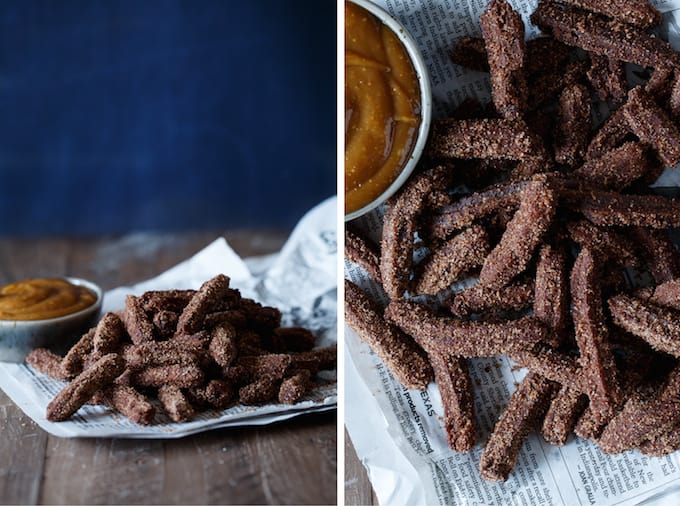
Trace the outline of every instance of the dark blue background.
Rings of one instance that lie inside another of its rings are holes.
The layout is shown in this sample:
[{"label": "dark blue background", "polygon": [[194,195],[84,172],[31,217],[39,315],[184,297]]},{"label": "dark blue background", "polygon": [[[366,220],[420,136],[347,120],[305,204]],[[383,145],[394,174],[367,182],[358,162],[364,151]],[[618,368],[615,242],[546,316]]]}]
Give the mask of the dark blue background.
[{"label": "dark blue background", "polygon": [[142,230],[172,230],[259,227],[290,227],[308,208],[335,192],[336,3],[332,1],[237,0],[46,1],[2,0],[0,7],[0,235],[93,234]]}]

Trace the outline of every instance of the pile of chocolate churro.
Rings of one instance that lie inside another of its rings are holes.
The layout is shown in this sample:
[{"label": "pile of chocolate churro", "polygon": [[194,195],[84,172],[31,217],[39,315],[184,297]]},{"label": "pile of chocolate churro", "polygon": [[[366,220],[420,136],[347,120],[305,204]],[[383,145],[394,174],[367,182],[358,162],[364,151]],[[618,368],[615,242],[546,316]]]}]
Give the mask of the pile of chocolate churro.
[{"label": "pile of chocolate churro", "polygon": [[[407,184],[388,203],[379,247],[351,227],[347,232],[346,257],[364,268],[390,299],[385,309],[351,281],[346,281],[346,321],[408,388],[424,389],[432,379],[438,384],[444,407],[444,424],[451,449],[469,452],[478,440],[467,359],[503,354],[528,371],[497,421],[481,455],[480,472],[485,480],[504,481],[510,475],[527,434],[537,428],[548,443],[564,445],[570,433],[595,441],[606,454],[637,448],[643,454],[660,456],[680,448],[680,255],[669,239],[668,228],[680,227],[680,200],[655,194],[649,187],[665,169],[680,164],[680,54],[650,32],[662,19],[653,6],[641,0],[583,0],[541,1],[530,19],[544,34],[527,42],[521,16],[504,0],[492,0],[480,18],[482,38],[463,38],[450,52],[454,63],[491,74],[492,103],[486,106],[468,99],[448,118],[434,122],[425,158]],[[595,130],[590,119],[598,101],[607,101],[614,112]],[[636,64],[647,82],[631,89],[626,78],[626,64]],[[456,292],[457,282],[473,275],[477,283]],[[630,275],[650,281],[646,288],[633,288]],[[466,195],[452,193],[462,183],[472,191]]]},{"label": "pile of chocolate churro", "polygon": [[235,403],[255,405],[273,402],[296,404],[312,388],[318,371],[336,368],[336,347],[315,348],[315,336],[308,329],[297,327],[281,327],[281,311],[242,297],[238,290],[229,287],[229,277],[218,275],[203,284],[199,290],[148,291],[140,296],[127,295],[124,311],[106,313],[95,327],[91,329],[62,357],[42,348],[32,350],[25,361],[37,370],[56,379],[70,382],[47,406],[47,420],[66,421],[85,404],[99,404],[115,409],[136,424],[153,424],[158,404],[173,422],[190,421],[199,411],[222,410]]}]

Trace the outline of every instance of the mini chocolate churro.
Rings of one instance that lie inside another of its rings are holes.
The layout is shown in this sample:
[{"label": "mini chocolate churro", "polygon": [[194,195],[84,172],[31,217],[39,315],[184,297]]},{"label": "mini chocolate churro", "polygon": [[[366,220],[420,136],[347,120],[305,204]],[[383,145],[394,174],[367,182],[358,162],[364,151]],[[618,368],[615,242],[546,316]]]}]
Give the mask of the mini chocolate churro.
[{"label": "mini chocolate churro", "polygon": [[180,315],[177,326],[177,334],[192,334],[198,331],[207,313],[217,310],[218,306],[219,300],[225,296],[229,288],[229,279],[227,276],[220,274],[205,282],[200,288],[192,297]]},{"label": "mini chocolate churro", "polygon": [[654,69],[645,85],[645,90],[649,94],[654,97],[657,103],[665,103],[669,98],[674,80],[674,71],[672,67],[665,67],[661,66]]},{"label": "mini chocolate churro", "polygon": [[180,314],[195,294],[197,290],[187,289],[181,290],[175,289],[173,290],[153,290],[143,293],[139,298],[141,304],[146,312],[171,311]]},{"label": "mini chocolate churro", "polygon": [[649,301],[657,305],[674,309],[680,311],[680,279],[672,279],[656,286],[648,298]]},{"label": "mini chocolate churro", "polygon": [[241,301],[240,310],[243,311],[246,316],[248,324],[256,330],[263,331],[272,330],[280,326],[282,315],[279,309],[269,306],[264,306],[261,304],[249,299],[242,299]]},{"label": "mini chocolate churro", "polygon": [[651,169],[645,147],[638,142],[627,142],[597,158],[587,161],[571,173],[580,179],[595,186],[616,191],[620,191],[645,175]]},{"label": "mini chocolate churro", "polygon": [[413,241],[416,223],[426,202],[426,196],[434,190],[446,188],[450,177],[450,171],[444,166],[438,166],[423,173],[417,174],[396,197],[392,198],[384,219],[382,236],[380,266],[382,282],[386,293],[392,298],[400,297],[406,289],[413,260]]},{"label": "mini chocolate churro", "polygon": [[680,277],[680,254],[668,236],[667,232],[663,230],[656,230],[640,227],[633,227],[629,229],[637,247],[641,250],[646,265],[658,285]]},{"label": "mini chocolate churro", "polygon": [[569,232],[571,239],[582,247],[586,247],[597,256],[600,260],[609,260],[622,266],[631,267],[638,267],[639,261],[636,252],[628,239],[615,231],[604,227],[599,227],[586,220],[579,220],[581,221],[569,222],[565,225]]},{"label": "mini chocolate churro", "polygon": [[195,415],[195,411],[191,404],[179,387],[166,384],[159,387],[158,392],[158,398],[163,408],[163,411],[175,422],[183,422],[192,419]]},{"label": "mini chocolate churro", "polygon": [[444,424],[449,446],[456,451],[462,452],[469,451],[475,446],[476,432],[474,420],[474,406],[471,381],[465,359],[451,354],[432,351],[429,356],[434,372],[436,382],[441,396],[444,409]]},{"label": "mini chocolate churro", "polygon": [[264,376],[255,381],[239,389],[239,401],[245,405],[257,405],[266,403],[275,398],[280,388],[281,379]]},{"label": "mini chocolate churro", "polygon": [[484,39],[488,62],[491,75],[492,96],[496,111],[502,116],[509,119],[521,118],[527,109],[527,97],[528,93],[524,69],[524,24],[520,16],[506,0],[492,0],[488,5],[480,17],[480,25]]},{"label": "mini chocolate churro", "polygon": [[160,387],[164,385],[171,385],[182,388],[188,388],[198,386],[204,382],[205,376],[201,368],[193,364],[172,364],[174,365],[153,366],[137,371],[133,376],[133,382],[137,385],[145,387]]},{"label": "mini chocolate churro", "polygon": [[576,340],[580,354],[580,362],[587,382],[593,385],[589,388],[590,406],[594,413],[602,418],[610,415],[620,401],[621,395],[614,358],[608,343],[608,333],[602,306],[601,291],[599,276],[599,266],[593,254],[587,247],[583,247],[578,255],[571,273],[570,283],[572,302],[572,316],[574,324]]},{"label": "mini chocolate churro", "polygon": [[138,344],[155,340],[155,335],[153,323],[148,318],[139,299],[133,295],[127,295],[125,301],[125,317],[123,322],[126,330],[130,337],[133,343]]},{"label": "mini chocolate churro", "polygon": [[534,157],[538,154],[544,154],[544,148],[540,139],[533,135],[522,121],[503,119],[479,119],[463,120],[441,119],[433,123],[426,153],[433,158],[461,158],[465,159],[474,158],[486,158],[518,160]]},{"label": "mini chocolate churro", "polygon": [[529,90],[529,110],[535,110],[542,106],[547,102],[557,97],[564,88],[576,84],[582,80],[586,74],[589,67],[588,62],[578,60],[569,62],[562,68],[550,69],[532,76],[532,86]]},{"label": "mini chocolate churro", "polygon": [[63,421],[69,418],[99,390],[111,384],[125,369],[125,362],[119,355],[112,353],[103,357],[86,370],[81,373],[59,392],[55,398],[48,404],[46,414],[47,419],[54,422]]},{"label": "mini chocolate churro", "polygon": [[480,473],[485,480],[496,481],[506,481],[516,462],[520,448],[529,432],[539,423],[547,408],[556,385],[537,374],[529,373],[511,396],[509,403],[497,422],[482,453],[480,461]]},{"label": "mini chocolate churro", "polygon": [[649,399],[642,399],[635,396],[628,400],[621,411],[614,417],[604,429],[598,442],[601,449],[606,453],[618,453],[636,447],[643,441],[664,433],[680,421],[680,368],[676,367],[669,375],[663,387]]},{"label": "mini chocolate churro", "polygon": [[380,257],[380,252],[377,246],[359,234],[346,229],[345,234],[345,259],[358,265],[363,268],[376,283],[381,284],[381,278],[379,261]]},{"label": "mini chocolate churro", "polygon": [[642,141],[649,144],[666,167],[675,167],[680,161],[680,132],[670,117],[656,103],[652,97],[640,86],[631,90],[628,95],[628,100],[622,108],[625,117],[633,133]]},{"label": "mini chocolate churro", "polygon": [[95,361],[107,354],[114,352],[118,349],[119,345],[123,338],[124,332],[124,326],[119,316],[112,312],[107,312],[99,322],[95,328],[93,339],[93,350],[90,359]]},{"label": "mini chocolate churro", "polygon": [[445,316],[438,316],[425,306],[409,300],[401,299],[390,302],[385,311],[385,318],[395,324],[429,350],[451,353],[467,358],[491,356],[504,353],[511,355],[514,352],[520,352],[531,348],[538,342],[547,338],[547,329],[533,318],[525,317],[518,320],[493,323],[461,320]]},{"label": "mini chocolate churro", "polygon": [[297,371],[282,381],[278,394],[278,402],[284,404],[296,404],[306,394],[311,384],[311,374],[309,370],[305,369]]},{"label": "mini chocolate churro", "polygon": [[370,346],[403,385],[410,389],[425,389],[433,377],[432,369],[423,350],[408,335],[403,333],[400,329],[386,322],[379,307],[358,286],[345,279],[345,320],[348,325],[357,332],[360,338]]},{"label": "mini chocolate churro", "polygon": [[525,269],[534,252],[551,223],[556,209],[556,193],[547,182],[538,180],[529,183],[522,191],[522,200],[518,210],[508,225],[499,243],[486,258],[482,267],[479,277],[479,283],[489,289],[497,289],[504,286]]},{"label": "mini chocolate churro", "polygon": [[[579,47],[587,51],[606,56],[610,59],[639,64],[644,67],[673,66],[680,66],[680,57],[667,42],[648,34],[640,28],[615,21],[600,15],[572,9],[563,9],[554,4],[541,2],[531,16],[531,22],[545,32],[551,33],[553,37],[569,45]],[[603,1],[598,4],[604,5]]]},{"label": "mini chocolate churro", "polygon": [[148,398],[130,386],[115,384],[98,391],[93,396],[89,401],[93,404],[100,404],[116,410],[135,423],[143,425],[151,425],[157,411]]},{"label": "mini chocolate churro", "polygon": [[644,455],[658,457],[662,457],[680,449],[680,425],[676,424],[665,432],[642,442],[636,448]]},{"label": "mini chocolate churro", "polygon": [[518,312],[531,307],[534,300],[534,281],[513,283],[497,289],[489,289],[478,283],[458,293],[454,296],[449,308],[453,315],[460,317],[489,312],[496,314],[501,312],[514,311]]},{"label": "mini chocolate churro", "polygon": [[66,354],[62,361],[62,370],[67,377],[72,377],[76,376],[82,372],[87,358],[93,350],[93,341],[95,330],[95,328],[90,328],[81,338]]},{"label": "mini chocolate churro", "polygon": [[235,328],[227,322],[224,322],[213,329],[211,333],[211,340],[209,346],[210,353],[216,363],[222,367],[226,367],[232,365],[237,358],[238,354],[237,339],[237,334]]},{"label": "mini chocolate churro", "polygon": [[636,226],[660,229],[680,226],[680,200],[658,195],[631,195],[595,190],[583,191],[562,189],[561,196],[567,205],[585,216],[596,225],[605,226]]},{"label": "mini chocolate churro", "polygon": [[560,345],[569,322],[570,312],[566,259],[566,255],[562,246],[543,245],[539,251],[534,288],[534,317],[541,321],[554,331],[548,342],[556,349]]},{"label": "mini chocolate churro", "polygon": [[469,227],[475,221],[503,209],[513,209],[519,206],[521,199],[521,192],[530,184],[525,181],[520,182],[500,184],[483,191],[462,197],[450,205],[436,210],[432,213],[427,226],[427,232],[431,238],[445,239],[455,231]]},{"label": "mini chocolate churro", "polygon": [[299,353],[290,353],[290,364],[287,370],[308,369],[314,374],[321,370],[329,370],[335,368],[337,363],[337,345],[332,345],[321,348],[317,348],[307,351]]},{"label": "mini chocolate churro", "polygon": [[576,84],[564,88],[560,96],[558,106],[558,119],[556,126],[554,145],[555,158],[557,162],[572,168],[576,167],[583,159],[589,139],[591,124],[591,108],[589,91],[582,85]]},{"label": "mini chocolate churro", "polygon": [[605,3],[600,0],[559,0],[561,4],[586,10],[604,15],[615,20],[645,29],[658,25],[661,21],[661,15],[652,4],[645,0],[609,0]]},{"label": "mini chocolate churro", "polygon": [[247,326],[248,318],[245,312],[239,309],[229,309],[227,310],[214,312],[206,314],[204,321],[205,328],[212,328],[224,322],[228,322],[237,329],[241,329]]},{"label": "mini chocolate churro", "polygon": [[643,339],[657,350],[680,358],[680,313],[676,310],[659,306],[624,294],[619,294],[607,300],[614,324]]},{"label": "mini chocolate churro", "polygon": [[450,285],[472,269],[481,266],[490,249],[488,235],[482,226],[474,225],[447,241],[431,253],[416,269],[416,278],[413,284],[413,294],[428,294],[435,295]]},{"label": "mini chocolate churro", "polygon": [[541,432],[545,440],[551,444],[559,446],[565,445],[569,434],[573,430],[577,420],[587,405],[588,399],[584,394],[567,386],[562,386],[551,402],[543,422]]},{"label": "mini chocolate churro", "polygon": [[62,366],[62,357],[44,348],[35,348],[25,358],[26,363],[39,372],[60,381],[68,381],[71,376],[65,373]]},{"label": "mini chocolate churro", "polygon": [[201,343],[197,340],[191,343],[186,339],[182,341],[173,340],[158,342],[155,341],[147,342],[126,347],[122,353],[126,363],[126,367],[132,370],[137,371],[151,367],[175,365],[194,365],[198,363],[198,359],[194,351],[201,346],[197,346]]}]

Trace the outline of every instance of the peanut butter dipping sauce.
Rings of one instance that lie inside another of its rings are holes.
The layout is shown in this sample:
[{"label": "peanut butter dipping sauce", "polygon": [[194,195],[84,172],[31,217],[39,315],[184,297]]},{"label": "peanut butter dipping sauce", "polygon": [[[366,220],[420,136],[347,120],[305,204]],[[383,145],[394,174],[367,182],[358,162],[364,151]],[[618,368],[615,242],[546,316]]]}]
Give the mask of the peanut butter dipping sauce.
[{"label": "peanut butter dipping sauce", "polygon": [[415,143],[421,118],[420,90],[418,80],[408,54],[396,35],[369,12],[355,4],[345,2],[345,135],[345,212],[349,213],[361,208],[380,196],[397,177],[406,163]]},{"label": "peanut butter dipping sauce", "polygon": [[29,279],[0,287],[0,319],[7,320],[39,320],[53,318],[77,312],[90,306],[96,302],[96,295],[87,288],[75,285],[63,279]]}]

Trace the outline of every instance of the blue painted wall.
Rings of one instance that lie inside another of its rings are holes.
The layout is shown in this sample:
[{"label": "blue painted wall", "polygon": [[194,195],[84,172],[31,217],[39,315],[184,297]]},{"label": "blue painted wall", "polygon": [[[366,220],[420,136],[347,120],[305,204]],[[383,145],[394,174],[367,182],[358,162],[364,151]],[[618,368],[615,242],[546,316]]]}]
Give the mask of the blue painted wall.
[{"label": "blue painted wall", "polygon": [[290,227],[308,208],[335,192],[336,177],[335,158],[336,5],[334,1],[219,0],[62,1],[2,0],[0,7],[0,235],[93,234],[142,230],[172,230],[256,227]]}]

